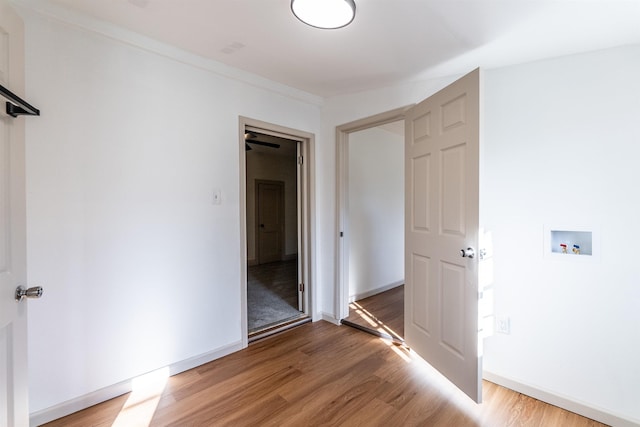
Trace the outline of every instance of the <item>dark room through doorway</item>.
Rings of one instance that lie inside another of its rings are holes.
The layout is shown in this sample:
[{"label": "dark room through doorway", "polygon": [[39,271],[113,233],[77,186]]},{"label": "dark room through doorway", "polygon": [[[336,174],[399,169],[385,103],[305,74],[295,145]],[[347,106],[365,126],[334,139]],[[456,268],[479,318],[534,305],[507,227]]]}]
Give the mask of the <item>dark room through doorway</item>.
[{"label": "dark room through doorway", "polygon": [[247,126],[245,130],[246,177],[247,261],[247,318],[249,341],[269,335],[308,318],[304,308],[303,260],[301,256],[300,215],[300,190],[301,142],[281,136],[262,132],[258,129]]}]

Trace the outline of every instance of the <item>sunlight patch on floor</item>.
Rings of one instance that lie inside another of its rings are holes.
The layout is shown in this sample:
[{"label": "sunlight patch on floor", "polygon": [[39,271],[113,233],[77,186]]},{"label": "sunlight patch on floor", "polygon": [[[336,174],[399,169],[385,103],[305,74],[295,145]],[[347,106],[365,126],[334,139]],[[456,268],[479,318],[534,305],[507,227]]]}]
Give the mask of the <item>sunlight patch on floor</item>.
[{"label": "sunlight patch on floor", "polygon": [[466,415],[479,426],[483,425],[481,417],[481,413],[482,405],[475,402],[471,399],[448,379],[441,373],[414,351],[410,349],[409,356],[418,376],[431,384],[440,390],[442,394],[448,396],[448,402],[456,407],[460,411]]},{"label": "sunlight patch on floor", "polygon": [[412,359],[408,356],[410,351],[407,347],[403,346],[399,346],[399,345],[395,343],[385,339],[383,339],[386,344],[399,356],[407,363],[412,363]]},{"label": "sunlight patch on floor", "polygon": [[166,385],[169,375],[169,368],[166,367],[132,379],[132,390],[127,401],[120,412],[111,427],[148,427],[150,424]]},{"label": "sunlight patch on floor", "polygon": [[398,338],[402,338],[400,334],[399,334],[394,331],[368,311],[357,302],[350,303],[350,308],[354,310],[357,315],[364,320],[373,328],[380,332],[394,336]]},{"label": "sunlight patch on floor", "polygon": [[378,322],[376,322],[373,318],[361,305],[356,302],[354,302],[350,304],[350,308],[352,308],[358,316],[364,320],[372,327],[376,327],[378,326]]},{"label": "sunlight patch on floor", "polygon": [[[358,302],[353,302],[349,304],[352,311],[362,319],[368,323],[371,327],[381,333],[395,337],[399,340],[402,341],[401,335],[397,333],[390,328],[383,322],[378,319],[371,313],[363,307]],[[391,341],[387,338],[381,337],[380,339],[393,351],[407,363],[411,363],[412,361],[409,355],[409,348],[398,344],[398,342]]]}]

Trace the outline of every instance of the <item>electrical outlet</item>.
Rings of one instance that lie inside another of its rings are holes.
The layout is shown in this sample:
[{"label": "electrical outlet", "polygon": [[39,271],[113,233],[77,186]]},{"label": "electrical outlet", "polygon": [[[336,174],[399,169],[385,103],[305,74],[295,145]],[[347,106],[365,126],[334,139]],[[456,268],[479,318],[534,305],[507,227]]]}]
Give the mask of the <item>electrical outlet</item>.
[{"label": "electrical outlet", "polygon": [[510,318],[507,316],[497,316],[496,319],[496,323],[495,328],[496,332],[506,334],[510,334]]}]

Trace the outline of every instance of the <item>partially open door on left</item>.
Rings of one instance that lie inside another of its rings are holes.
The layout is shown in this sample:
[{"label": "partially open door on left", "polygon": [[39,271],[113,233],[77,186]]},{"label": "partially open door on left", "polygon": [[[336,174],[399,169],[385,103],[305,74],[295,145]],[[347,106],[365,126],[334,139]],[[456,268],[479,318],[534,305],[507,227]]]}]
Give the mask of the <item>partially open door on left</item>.
[{"label": "partially open door on left", "polygon": [[477,403],[482,399],[482,361],[479,340],[478,313],[479,294],[478,281],[478,256],[474,253],[478,248],[479,212],[479,165],[481,101],[480,96],[480,70],[476,69],[408,110],[405,119],[405,341],[410,347]]},{"label": "partially open door on left", "polygon": [[[25,148],[24,138],[25,117],[12,117],[6,114],[6,99],[0,96],[0,277],[0,425],[20,427],[29,425],[27,369],[27,304],[25,300],[18,302],[16,298],[16,289],[26,282]],[[7,0],[0,0],[0,84],[18,96],[24,97],[24,33],[22,21]]]}]

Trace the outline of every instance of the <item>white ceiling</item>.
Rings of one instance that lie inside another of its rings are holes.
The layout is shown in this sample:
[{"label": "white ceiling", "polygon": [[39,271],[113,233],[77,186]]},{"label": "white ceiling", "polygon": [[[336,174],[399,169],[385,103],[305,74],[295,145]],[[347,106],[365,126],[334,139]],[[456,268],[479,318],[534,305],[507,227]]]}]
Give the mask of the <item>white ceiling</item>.
[{"label": "white ceiling", "polygon": [[290,13],[290,0],[37,0],[39,7],[64,7],[205,57],[320,96],[329,96],[387,86],[409,80],[460,74],[479,66],[488,68],[616,46],[640,43],[640,0],[356,0],[357,12],[354,22],[346,28],[335,30],[320,30],[302,24]]}]

